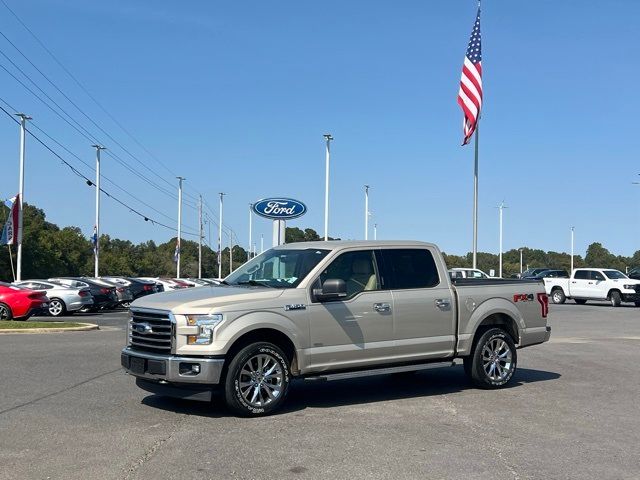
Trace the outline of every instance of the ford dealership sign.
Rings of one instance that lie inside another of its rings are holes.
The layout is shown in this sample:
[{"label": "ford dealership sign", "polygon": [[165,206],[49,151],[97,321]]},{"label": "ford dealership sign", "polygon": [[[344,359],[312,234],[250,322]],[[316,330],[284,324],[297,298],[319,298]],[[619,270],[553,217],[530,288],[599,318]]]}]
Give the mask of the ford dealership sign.
[{"label": "ford dealership sign", "polygon": [[299,217],[305,214],[307,210],[306,204],[296,200],[287,198],[268,198],[256,202],[253,206],[253,210],[257,215],[274,220],[286,220]]}]

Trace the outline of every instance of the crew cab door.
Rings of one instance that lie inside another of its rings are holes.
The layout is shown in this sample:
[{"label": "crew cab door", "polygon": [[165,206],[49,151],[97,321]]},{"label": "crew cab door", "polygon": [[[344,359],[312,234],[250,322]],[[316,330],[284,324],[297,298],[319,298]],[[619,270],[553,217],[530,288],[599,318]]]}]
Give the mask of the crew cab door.
[{"label": "crew cab door", "polygon": [[573,277],[570,281],[570,293],[572,297],[579,298],[585,298],[598,299],[607,297],[603,286],[605,279],[603,275],[597,271],[584,269],[586,270],[576,270]]},{"label": "crew cab door", "polygon": [[379,271],[373,249],[348,251],[336,257],[312,284],[312,289],[317,288],[328,279],[341,279],[347,284],[347,296],[343,298],[320,302],[311,294],[312,301],[308,306],[310,333],[309,370],[328,370],[361,366],[383,361],[394,354],[392,298],[390,292],[381,290]]},{"label": "crew cab door", "polygon": [[383,266],[382,273],[383,288],[390,288],[393,299],[394,331],[397,360],[404,361],[445,357],[453,354],[455,345],[456,305],[453,291],[448,281],[447,273],[443,266],[439,267],[435,260],[437,253],[427,248],[382,248],[378,253]]}]

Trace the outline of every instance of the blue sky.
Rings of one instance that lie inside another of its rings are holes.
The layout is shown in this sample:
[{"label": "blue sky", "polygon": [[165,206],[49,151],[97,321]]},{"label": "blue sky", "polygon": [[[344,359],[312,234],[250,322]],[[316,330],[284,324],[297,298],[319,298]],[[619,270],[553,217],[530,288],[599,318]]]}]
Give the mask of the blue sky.
[{"label": "blue sky", "polygon": [[[113,0],[105,3],[76,0],[4,0],[75,76],[156,158],[149,156],[91,101],[0,4],[0,30],[98,124],[147,167],[143,167],[98,130],[43,79],[0,37],[0,49],[28,73],[34,81],[121,159],[165,189],[177,184],[173,174],[186,176],[185,193],[194,196],[203,193],[212,213],[218,215],[217,191],[225,191],[225,223],[234,229],[241,245],[248,244],[248,203],[267,196],[289,196],[306,202],[309,212],[289,225],[323,230],[324,174],[324,132],[332,133],[330,236],[364,238],[364,184],[370,184],[370,206],[380,239],[419,239],[438,243],[447,252],[461,254],[471,250],[473,149],[460,146],[462,116],[456,100],[461,65],[475,15],[474,0],[410,1],[241,2]],[[576,228],[576,251],[583,254],[588,244],[598,240],[615,253],[629,255],[640,247],[640,186],[631,185],[640,172],[635,118],[640,107],[635,79],[640,76],[636,52],[640,4],[636,1],[484,1],[482,21],[485,101],[481,126],[479,250],[498,253],[498,203],[506,201],[504,249],[526,246],[568,252],[571,226]],[[49,219],[61,225],[79,225],[89,236],[94,224],[94,191],[33,141],[28,142],[25,200],[45,209]],[[37,125],[92,165],[92,144],[52,113],[1,69],[0,97],[34,117]],[[106,183],[103,187],[151,217],[170,224],[177,218],[177,201],[127,171],[107,154],[103,156],[103,174],[170,218],[163,217]],[[102,232],[137,242],[149,239],[165,242],[173,233],[145,222],[107,198],[103,201]],[[16,124],[0,116],[1,197],[14,196],[18,183],[18,132]],[[254,242],[264,233],[266,247],[272,242],[269,220],[254,219]],[[185,205],[184,229],[196,230],[196,211]],[[64,156],[90,178],[95,174],[65,152]],[[5,57],[0,63],[13,71]]]}]

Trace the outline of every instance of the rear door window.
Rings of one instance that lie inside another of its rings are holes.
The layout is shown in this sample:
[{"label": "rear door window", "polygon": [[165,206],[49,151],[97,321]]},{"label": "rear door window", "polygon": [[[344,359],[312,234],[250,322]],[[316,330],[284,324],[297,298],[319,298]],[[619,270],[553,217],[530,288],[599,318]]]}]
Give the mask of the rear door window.
[{"label": "rear door window", "polygon": [[435,261],[431,252],[426,249],[384,249],[380,251],[383,260],[385,272],[383,275],[384,288],[393,290],[408,289],[430,288],[439,284],[440,280]]}]

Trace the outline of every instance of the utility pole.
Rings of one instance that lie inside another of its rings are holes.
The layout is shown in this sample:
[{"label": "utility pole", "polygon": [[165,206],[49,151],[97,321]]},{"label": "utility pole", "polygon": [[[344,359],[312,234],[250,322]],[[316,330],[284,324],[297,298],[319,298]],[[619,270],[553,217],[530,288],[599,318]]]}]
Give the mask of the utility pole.
[{"label": "utility pole", "polygon": [[520,274],[522,274],[523,270],[523,248],[519,248],[520,258]]},{"label": "utility pole", "polygon": [[251,258],[252,244],[252,211],[253,205],[251,202],[249,205],[249,240],[247,254],[247,260],[248,262]]},{"label": "utility pole", "polygon": [[368,240],[368,232],[369,212],[369,190],[370,186],[368,185],[364,185],[365,189],[365,240]]},{"label": "utility pole", "polygon": [[19,192],[18,225],[18,230],[17,241],[18,245],[17,256],[17,268],[16,281],[22,281],[22,249],[23,227],[24,182],[24,167],[26,143],[26,121],[33,118],[23,113],[19,113],[15,115],[20,117],[20,152],[19,175]]},{"label": "utility pole", "polygon": [[99,260],[100,248],[99,244],[100,238],[100,197],[101,192],[100,188],[101,180],[101,151],[107,148],[97,144],[91,146],[96,149],[96,182],[95,219],[95,235],[94,258],[94,277],[99,277]]},{"label": "utility pole", "polygon": [[575,227],[571,226],[571,252],[570,271],[570,275],[574,274],[573,273],[574,267],[574,233]]},{"label": "utility pole", "polygon": [[222,264],[221,266],[222,260],[222,236],[223,214],[223,197],[226,193],[220,192],[219,195],[220,199],[219,206],[219,217],[218,252],[218,278],[222,280]]},{"label": "utility pole", "polygon": [[198,212],[199,216],[199,235],[198,258],[198,278],[202,278],[202,246],[203,230],[202,207],[202,197],[203,196],[199,195],[199,208]]},{"label": "utility pole", "polygon": [[181,254],[181,238],[182,204],[182,184],[185,179],[186,178],[178,176],[179,177],[175,177],[179,180],[178,201],[178,219],[177,240],[176,251],[177,255],[176,264],[176,274],[177,278],[180,278]]},{"label": "utility pole", "polygon": [[505,206],[504,201],[498,206],[499,212],[499,250],[500,248],[499,257],[499,277],[502,278],[503,274],[503,212],[504,208],[509,208]]},{"label": "utility pole", "polygon": [[326,157],[325,180],[325,199],[324,232],[324,240],[328,242],[328,229],[329,207],[329,180],[330,158],[330,142],[334,139],[330,134],[323,134],[326,141]]}]

